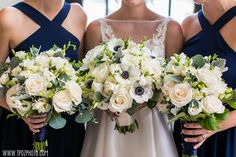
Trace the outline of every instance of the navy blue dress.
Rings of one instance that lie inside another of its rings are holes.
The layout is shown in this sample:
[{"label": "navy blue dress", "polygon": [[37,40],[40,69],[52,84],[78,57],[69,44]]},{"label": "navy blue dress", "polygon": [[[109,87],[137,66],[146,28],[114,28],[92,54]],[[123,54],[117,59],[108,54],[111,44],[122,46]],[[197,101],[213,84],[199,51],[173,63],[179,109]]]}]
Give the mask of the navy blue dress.
[{"label": "navy blue dress", "polygon": [[[78,61],[78,50],[80,43],[79,39],[72,34],[61,26],[63,22],[66,18],[70,10],[71,4],[65,3],[63,7],[56,17],[51,21],[50,20],[28,4],[22,2],[12,6],[18,9],[40,26],[40,28],[21,43],[15,48],[15,51],[23,50],[28,51],[31,46],[40,47],[42,51],[46,50],[51,48],[54,44],[61,47],[69,41],[73,44],[77,46],[76,50],[71,48],[67,50],[66,55],[68,57],[72,60]],[[47,136],[49,145],[47,149],[48,149],[48,155],[51,157],[79,157],[83,142],[85,130],[83,124],[79,124],[75,122],[75,115],[70,117],[66,114],[61,115],[67,120],[66,126],[62,129],[56,130],[48,127],[48,136]],[[10,112],[4,109],[0,120],[0,150],[28,150],[32,150],[32,141],[33,143],[32,133],[28,127],[28,126],[23,120],[15,118],[5,119]]]},{"label": "navy blue dress", "polygon": [[[228,67],[228,71],[224,73],[223,77],[227,84],[232,88],[236,88],[236,53],[226,42],[220,33],[220,29],[233,18],[236,16],[236,6],[229,10],[212,25],[209,22],[205,17],[201,10],[198,14],[198,19],[203,30],[194,36],[185,43],[183,51],[190,56],[193,56],[197,54],[201,54],[205,56],[216,54],[222,58],[226,58],[227,62],[226,66]],[[198,150],[198,157],[236,157],[236,128],[232,128],[225,131],[216,134],[207,139],[204,143]],[[181,139],[180,130],[180,125],[176,122],[174,135],[179,152],[181,155],[181,148],[180,137]]]}]

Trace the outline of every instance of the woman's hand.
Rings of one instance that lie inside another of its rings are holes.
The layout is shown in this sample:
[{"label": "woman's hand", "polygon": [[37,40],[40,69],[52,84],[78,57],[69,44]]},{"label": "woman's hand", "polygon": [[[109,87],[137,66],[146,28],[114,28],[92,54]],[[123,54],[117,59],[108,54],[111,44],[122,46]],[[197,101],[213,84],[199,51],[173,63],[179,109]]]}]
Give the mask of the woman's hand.
[{"label": "woman's hand", "polygon": [[23,119],[27,125],[28,125],[30,129],[33,133],[37,133],[41,131],[39,129],[45,126],[46,125],[45,122],[47,118],[47,114],[41,114],[43,115],[32,116],[25,118],[23,118]]},{"label": "woman's hand", "polygon": [[184,128],[186,128],[182,130],[182,133],[186,135],[193,135],[197,137],[188,138],[184,138],[184,141],[187,142],[192,142],[197,143],[194,147],[194,149],[198,149],[204,142],[205,140],[214,134],[218,132],[219,131],[213,131],[207,130],[201,127],[199,124],[195,123],[186,123],[185,125],[184,123]]}]

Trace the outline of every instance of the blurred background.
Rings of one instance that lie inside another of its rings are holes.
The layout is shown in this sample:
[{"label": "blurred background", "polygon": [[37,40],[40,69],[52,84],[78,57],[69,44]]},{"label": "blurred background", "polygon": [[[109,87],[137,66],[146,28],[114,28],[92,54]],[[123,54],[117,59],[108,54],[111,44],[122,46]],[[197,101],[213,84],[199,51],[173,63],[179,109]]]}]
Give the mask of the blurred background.
[{"label": "blurred background", "polygon": [[[187,16],[194,12],[197,8],[197,6],[194,6],[193,0],[147,0],[147,5],[148,3],[149,8],[158,13],[165,16],[169,16],[178,21],[178,22],[182,22],[183,19]],[[95,19],[103,17],[113,12],[118,8],[119,8],[121,0],[66,0],[72,2],[77,2],[83,5],[84,9],[86,12],[88,16],[88,22],[90,22],[94,20]],[[20,1],[21,0],[0,0],[0,9],[4,7],[12,5]]]}]

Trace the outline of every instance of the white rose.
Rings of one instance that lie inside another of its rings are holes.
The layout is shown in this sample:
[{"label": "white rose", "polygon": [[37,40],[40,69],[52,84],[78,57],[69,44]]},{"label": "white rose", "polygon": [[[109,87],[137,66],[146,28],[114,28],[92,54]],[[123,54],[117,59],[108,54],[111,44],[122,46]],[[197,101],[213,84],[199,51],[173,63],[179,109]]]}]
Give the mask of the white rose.
[{"label": "white rose", "polygon": [[132,106],[132,99],[130,95],[126,89],[122,87],[121,87],[117,89],[116,89],[112,96],[111,96],[110,100],[110,104],[109,109],[113,112],[121,112],[125,111]]},{"label": "white rose", "polygon": [[169,96],[172,103],[173,104],[177,107],[180,108],[188,104],[192,99],[192,90],[190,86],[188,84],[184,83],[182,83],[175,85],[175,86],[170,92]]},{"label": "white rose", "polygon": [[218,113],[219,114],[224,113],[225,108],[223,104],[222,105],[222,101],[217,98],[217,97],[212,95],[210,96],[206,96],[203,100],[203,111],[210,114],[214,113]]},{"label": "white rose", "polygon": [[215,72],[211,70],[208,68],[202,67],[204,68],[198,69],[197,69],[196,73],[196,77],[201,81],[206,84],[207,88],[208,87],[215,84],[219,81],[219,79],[215,73]]},{"label": "white rose", "polygon": [[20,66],[27,68],[29,68],[33,66],[34,64],[34,60],[27,59],[25,60],[21,63],[20,62]]},{"label": "white rose", "polygon": [[202,110],[202,102],[198,101],[194,102],[193,102],[189,104],[188,109],[188,113],[193,116],[194,116],[202,112],[203,108]]},{"label": "white rose", "polygon": [[53,97],[52,103],[56,112],[60,113],[63,112],[68,112],[72,110],[72,105],[73,107],[72,101],[70,97],[70,93],[66,90],[62,91],[60,91],[56,93]]},{"label": "white rose", "polygon": [[51,107],[49,103],[47,103],[47,101],[43,99],[42,100],[40,99],[31,105],[33,106],[32,109],[38,111],[38,113],[45,113],[49,112],[49,111]]},{"label": "white rose", "polygon": [[0,78],[0,83],[1,85],[5,85],[9,80],[9,76],[8,73],[3,73]]},{"label": "white rose", "polygon": [[221,94],[223,94],[227,89],[227,84],[222,81],[219,81],[215,84],[213,84],[207,88],[203,88],[202,91],[207,95],[213,95],[217,97]]},{"label": "white rose", "polygon": [[154,78],[159,79],[160,79],[160,77],[162,73],[162,69],[161,64],[158,60],[154,59],[149,59],[142,62],[142,70],[143,74],[147,74],[146,73],[149,75],[152,75]]},{"label": "white rose", "polygon": [[100,64],[98,67],[97,67],[92,70],[91,74],[94,76],[95,76],[97,82],[101,83],[105,83],[104,82],[108,76],[109,74],[109,66],[105,63]]},{"label": "white rose", "polygon": [[134,121],[133,117],[131,116],[126,112],[121,112],[118,116],[116,120],[117,125],[120,126],[130,126]]},{"label": "white rose", "polygon": [[19,75],[22,70],[20,67],[21,66],[19,66],[15,67],[11,72],[11,75],[15,77]]},{"label": "white rose", "polygon": [[53,57],[51,60],[52,65],[56,67],[57,71],[58,70],[64,67],[68,62],[69,61],[64,58],[58,57]]},{"label": "white rose", "polygon": [[46,91],[47,87],[47,83],[45,78],[38,74],[32,74],[34,75],[30,75],[28,79],[25,82],[25,89],[27,94],[31,95],[35,95],[35,96],[39,95],[40,92],[45,91]]},{"label": "white rose", "polygon": [[24,59],[27,54],[27,53],[23,51],[19,51],[15,53],[15,56],[22,60],[23,59]]},{"label": "white rose", "polygon": [[75,82],[73,81],[68,81],[70,82],[66,82],[66,90],[68,90],[71,100],[77,105],[81,103],[82,101],[82,90],[80,86]]}]

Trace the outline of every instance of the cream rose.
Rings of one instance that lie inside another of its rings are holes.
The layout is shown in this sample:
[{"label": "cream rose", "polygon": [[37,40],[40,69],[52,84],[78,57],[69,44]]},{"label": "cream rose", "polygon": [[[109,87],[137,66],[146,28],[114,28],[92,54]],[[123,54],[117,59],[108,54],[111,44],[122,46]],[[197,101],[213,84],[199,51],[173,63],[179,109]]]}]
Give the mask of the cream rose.
[{"label": "cream rose", "polygon": [[188,104],[192,99],[192,90],[190,86],[188,84],[184,83],[182,83],[175,85],[175,86],[170,92],[169,96],[171,101],[176,107],[180,108]]},{"label": "cream rose", "polygon": [[81,103],[82,101],[82,90],[80,86],[74,81],[70,81],[66,83],[66,90],[68,90],[69,94],[70,97],[73,102],[77,105]]},{"label": "cream rose", "polygon": [[47,84],[46,79],[38,74],[32,74],[34,75],[30,75],[28,79],[25,82],[25,89],[27,94],[32,95],[39,95],[39,93],[46,90],[47,88]]},{"label": "cream rose", "polygon": [[109,109],[113,112],[121,112],[125,111],[132,106],[132,99],[130,95],[126,89],[122,88],[118,89],[113,93],[113,94],[110,99],[110,104]]},{"label": "cream rose", "polygon": [[210,95],[212,96],[208,96],[203,99],[203,111],[210,114],[214,113],[218,113],[219,114],[224,113],[225,108],[221,101],[222,100],[219,100],[216,96]]},{"label": "cream rose", "polygon": [[68,112],[72,110],[72,100],[71,100],[69,92],[66,90],[62,91],[60,91],[56,93],[53,97],[52,103],[56,112],[60,113],[63,112],[67,112],[68,110]]}]

